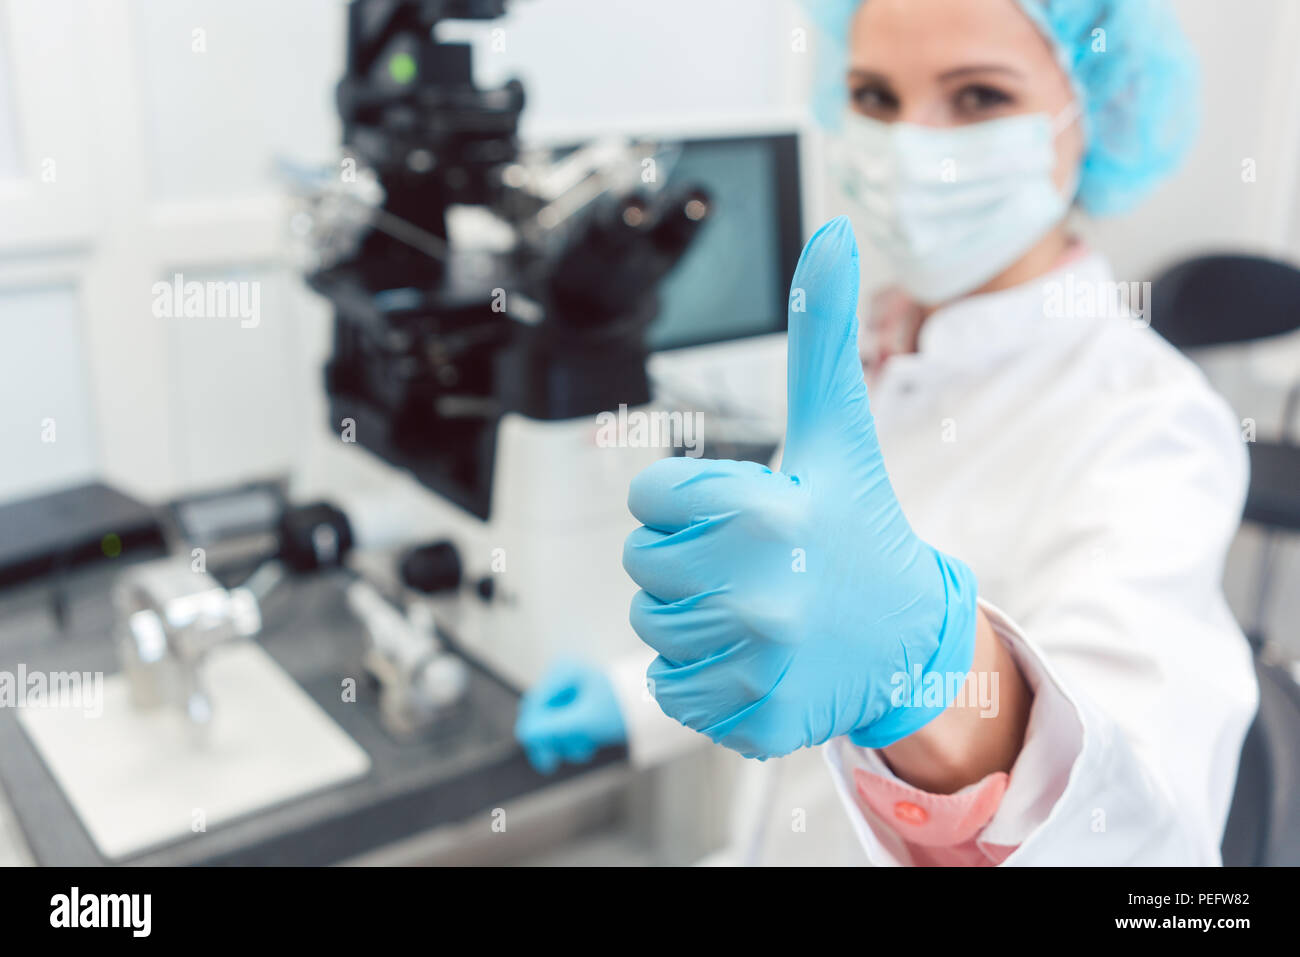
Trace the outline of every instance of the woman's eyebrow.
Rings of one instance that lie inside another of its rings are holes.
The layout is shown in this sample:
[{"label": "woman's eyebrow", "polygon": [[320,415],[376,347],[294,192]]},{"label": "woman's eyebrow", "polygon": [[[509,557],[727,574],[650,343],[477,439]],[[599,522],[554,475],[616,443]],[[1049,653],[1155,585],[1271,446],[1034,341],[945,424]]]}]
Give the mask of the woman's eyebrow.
[{"label": "woman's eyebrow", "polygon": [[947,71],[939,75],[939,80],[946,81],[972,74],[999,73],[1010,75],[1021,79],[1025,75],[1017,69],[1001,64],[973,64]]},{"label": "woman's eyebrow", "polygon": [[888,77],[882,74],[872,71],[854,68],[849,70],[849,76],[852,80],[873,82],[888,85],[889,82]]}]

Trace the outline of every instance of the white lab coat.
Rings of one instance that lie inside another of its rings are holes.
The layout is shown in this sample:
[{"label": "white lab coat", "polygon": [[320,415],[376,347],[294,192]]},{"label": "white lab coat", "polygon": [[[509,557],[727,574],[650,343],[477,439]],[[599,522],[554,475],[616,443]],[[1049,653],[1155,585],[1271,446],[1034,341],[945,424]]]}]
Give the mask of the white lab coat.
[{"label": "white lab coat", "polygon": [[[1063,318],[1060,295],[1113,288],[1105,260],[1092,255],[1022,287],[960,301],[933,314],[921,328],[918,353],[891,357],[869,394],[887,469],[904,510],[921,538],[970,565],[978,578],[983,608],[1035,692],[1027,737],[1002,801],[980,840],[1020,847],[1004,864],[1217,864],[1242,742],[1258,701],[1249,648],[1222,597],[1222,562],[1239,519],[1247,481],[1247,457],[1235,418],[1193,365],[1144,325],[1121,317]],[[808,861],[813,845],[827,862],[843,863],[848,826],[856,837],[855,857],[881,866],[911,863],[896,827],[877,818],[854,793],[853,768],[891,775],[880,756],[840,738],[821,748],[846,817],[834,827],[804,806],[820,799],[806,790],[790,798],[790,773],[763,798],[769,833],[794,832],[785,853],[769,838],[765,862]],[[665,717],[643,688],[650,652],[613,668],[634,762],[649,765],[706,740]],[[757,765],[768,778],[803,756]],[[817,826],[825,837],[819,842],[796,839]]]}]

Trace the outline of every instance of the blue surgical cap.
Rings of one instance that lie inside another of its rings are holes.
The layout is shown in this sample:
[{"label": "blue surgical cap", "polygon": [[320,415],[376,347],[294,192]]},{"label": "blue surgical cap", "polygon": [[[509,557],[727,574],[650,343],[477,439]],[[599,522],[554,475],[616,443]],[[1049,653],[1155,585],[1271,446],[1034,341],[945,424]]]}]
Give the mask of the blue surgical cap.
[{"label": "blue surgical cap", "polygon": [[[1199,72],[1195,56],[1166,0],[1014,0],[1049,41],[1080,102],[1086,146],[1076,201],[1085,211],[1099,216],[1129,210],[1182,162],[1194,141],[1199,127]],[[805,0],[805,5],[826,42],[818,48],[813,110],[822,124],[836,129],[847,105],[846,76],[849,25],[862,0]]]}]

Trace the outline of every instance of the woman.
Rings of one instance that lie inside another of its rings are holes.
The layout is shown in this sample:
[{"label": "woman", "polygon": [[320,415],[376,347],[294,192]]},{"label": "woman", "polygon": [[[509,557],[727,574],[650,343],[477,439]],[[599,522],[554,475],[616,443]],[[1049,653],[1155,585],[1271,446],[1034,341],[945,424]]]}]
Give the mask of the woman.
[{"label": "woman", "polygon": [[[1196,370],[1139,321],[1104,261],[1071,235],[1069,207],[1105,214],[1129,209],[1182,159],[1194,127],[1192,59],[1163,4],[1146,0],[864,0],[815,7],[848,56],[826,117],[838,128],[840,178],[903,289],[869,328],[870,404],[854,344],[858,272],[856,243],[845,219],[830,222],[807,244],[793,283],[790,318],[789,421],[780,472],[747,463],[668,459],[634,481],[628,504],[643,526],[629,538],[623,564],[642,589],[632,604],[632,626],[657,655],[647,672],[656,703],[669,717],[748,757],[771,758],[823,743],[835,784],[869,861],[880,864],[1217,863],[1242,740],[1257,702],[1249,651],[1221,596],[1221,566],[1245,496],[1246,460],[1233,417]],[[624,676],[607,681],[584,671],[553,676],[525,702],[520,736],[545,758],[572,757],[627,730],[635,756],[651,719]],[[551,717],[561,733],[536,733]]]}]

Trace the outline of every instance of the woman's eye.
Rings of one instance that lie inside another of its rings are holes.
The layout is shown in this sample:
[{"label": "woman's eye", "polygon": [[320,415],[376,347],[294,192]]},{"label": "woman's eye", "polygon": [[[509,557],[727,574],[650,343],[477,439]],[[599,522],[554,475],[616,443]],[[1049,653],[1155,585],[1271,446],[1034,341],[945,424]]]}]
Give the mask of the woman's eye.
[{"label": "woman's eye", "polygon": [[868,85],[851,89],[850,94],[853,104],[860,112],[876,116],[885,114],[897,108],[897,100],[890,91],[880,86]]},{"label": "woman's eye", "polygon": [[1012,97],[1002,91],[990,86],[974,85],[961,89],[954,98],[954,107],[959,116],[975,117],[995,111],[1013,103]]}]

